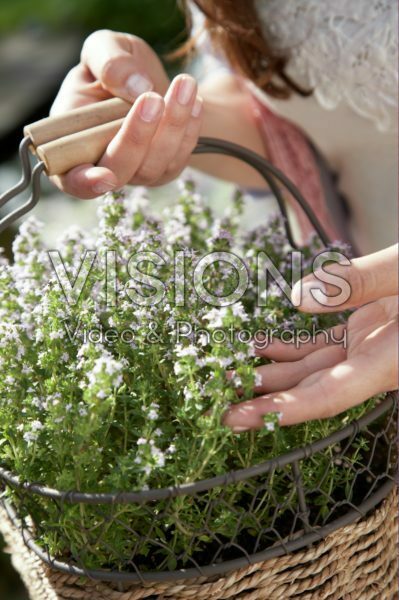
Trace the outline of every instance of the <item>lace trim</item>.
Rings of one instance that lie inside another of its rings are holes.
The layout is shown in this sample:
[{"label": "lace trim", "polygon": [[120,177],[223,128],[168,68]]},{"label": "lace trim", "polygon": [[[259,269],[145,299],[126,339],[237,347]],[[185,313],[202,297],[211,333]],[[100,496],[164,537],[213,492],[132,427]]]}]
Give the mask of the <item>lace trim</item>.
[{"label": "lace trim", "polygon": [[397,14],[397,0],[310,0],[254,0],[265,35],[277,51],[288,53],[290,57],[287,71],[298,83],[313,90],[317,100],[325,109],[334,109],[342,102],[346,102],[358,114],[374,121],[380,131],[386,131],[395,127],[398,103],[398,80],[397,61],[398,57]]}]

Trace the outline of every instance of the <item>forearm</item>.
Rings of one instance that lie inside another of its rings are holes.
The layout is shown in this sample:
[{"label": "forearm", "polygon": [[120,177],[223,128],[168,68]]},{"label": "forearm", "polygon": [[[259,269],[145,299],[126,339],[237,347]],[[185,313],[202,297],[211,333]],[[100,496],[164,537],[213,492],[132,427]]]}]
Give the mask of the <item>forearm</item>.
[{"label": "forearm", "polygon": [[[249,97],[239,86],[235,77],[226,74],[200,85],[200,93],[204,100],[204,111],[201,136],[208,136],[234,142],[265,156],[265,149],[259,133]],[[238,184],[245,187],[264,188],[265,184],[263,179],[256,171],[239,160],[221,155],[201,155],[191,157],[190,165],[212,175]]]}]

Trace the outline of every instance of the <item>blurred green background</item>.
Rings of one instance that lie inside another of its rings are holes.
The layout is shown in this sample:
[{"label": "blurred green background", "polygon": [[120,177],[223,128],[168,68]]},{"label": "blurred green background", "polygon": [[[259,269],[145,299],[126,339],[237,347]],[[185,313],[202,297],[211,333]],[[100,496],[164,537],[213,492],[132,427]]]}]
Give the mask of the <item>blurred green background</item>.
[{"label": "blurred green background", "polygon": [[105,28],[133,33],[145,39],[157,49],[163,51],[173,48],[180,41],[185,38],[185,16],[177,0],[114,0],[110,2],[106,0],[47,0],[2,0],[0,7],[0,35],[7,35],[28,26],[36,24],[41,27],[50,29],[55,33],[74,30],[79,31],[84,35],[98,29]]}]

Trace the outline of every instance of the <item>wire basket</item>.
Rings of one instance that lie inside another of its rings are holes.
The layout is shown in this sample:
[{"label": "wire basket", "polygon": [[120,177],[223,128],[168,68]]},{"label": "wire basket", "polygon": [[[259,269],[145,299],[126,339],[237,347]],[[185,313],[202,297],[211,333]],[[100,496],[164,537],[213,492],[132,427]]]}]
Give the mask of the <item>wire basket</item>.
[{"label": "wire basket", "polygon": [[[118,584],[178,581],[201,577],[213,577],[306,548],[363,517],[386,498],[393,489],[396,469],[396,394],[391,393],[375,402],[375,407],[366,414],[324,439],[251,467],[193,483],[167,488],[102,494],[55,490],[34,482],[20,482],[15,474],[0,467],[1,502],[15,528],[19,528],[25,545],[51,568],[74,576]],[[299,202],[323,243],[328,244],[329,240],[315,216],[295,186],[280,172],[256,154],[233,144],[203,137],[196,149],[196,153],[217,152],[237,157],[252,165],[266,180],[279,203],[289,243],[296,248],[285,208],[282,186]],[[118,567],[105,563],[100,570],[90,567],[90,556],[106,554],[110,544],[109,532],[118,530],[124,544],[112,550]],[[63,538],[63,524],[66,518],[80,534],[79,542],[68,545]],[[198,515],[196,528],[179,517],[179,509],[187,503]],[[216,524],[226,513],[230,515],[231,527],[225,535],[218,534]],[[337,469],[344,473],[345,486],[329,487],[332,473]],[[184,535],[187,542],[183,550],[176,551],[172,542],[177,531]],[[138,531],[138,515],[147,514],[149,526],[144,534]],[[50,555],[46,541],[50,537],[59,542],[57,556]],[[307,486],[303,485],[305,471]]]},{"label": "wire basket", "polygon": [[[322,539],[332,532],[359,519],[383,500],[393,488],[396,464],[396,394],[388,394],[372,411],[326,438],[255,466],[184,486],[125,493],[92,494],[53,490],[41,485],[22,483],[12,474],[0,468],[0,477],[5,491],[2,502],[15,526],[20,529],[25,542],[31,550],[52,568],[71,574],[104,581],[125,583],[187,579],[192,577],[220,575],[239,568],[298,550]],[[203,551],[191,555],[189,542],[184,552],[176,554],[168,543],[175,527],[185,528],[185,523],[173,522],[180,502],[191,503],[201,515],[200,526],[190,531],[191,545],[203,540]],[[107,545],[107,530],[118,527],[128,543],[120,555],[120,568],[89,569],[85,559],[89,548],[101,552]],[[62,535],[62,521],[67,513],[81,533],[82,547],[67,548],[60,556],[50,556],[42,539],[48,535]],[[229,537],[223,538],[213,533],[213,524],[224,510],[234,514],[234,527]],[[348,489],[333,489],[327,493],[324,484],[333,469],[348,469]],[[147,511],[153,524],[144,537],[135,531],[134,508],[139,505]],[[325,471],[305,489],[301,482],[303,469],[311,470],[315,461],[325,464]],[[276,501],[273,481],[278,473],[279,482],[286,487],[285,502]],[[232,485],[235,489],[236,504],[226,504],[225,495]],[[353,455],[360,443],[367,448],[360,461],[353,462]],[[169,561],[157,564],[157,555],[160,548],[168,553]],[[122,510],[131,510],[131,520],[129,525],[118,516]],[[204,505],[203,494],[208,494],[208,501]],[[12,503],[6,499],[11,490]]]}]

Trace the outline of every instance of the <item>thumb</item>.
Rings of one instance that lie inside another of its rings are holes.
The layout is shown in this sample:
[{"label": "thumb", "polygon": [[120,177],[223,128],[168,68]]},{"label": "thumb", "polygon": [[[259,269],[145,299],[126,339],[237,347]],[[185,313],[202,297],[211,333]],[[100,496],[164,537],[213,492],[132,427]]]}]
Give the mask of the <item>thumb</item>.
[{"label": "thumb", "polygon": [[[305,312],[335,312],[362,305],[384,297],[398,294],[398,245],[396,244],[386,249],[351,261],[342,256],[340,263],[329,264],[324,269],[317,266],[312,274],[305,277],[294,285],[291,296],[292,304]],[[320,264],[317,257],[313,266]]]},{"label": "thumb", "polygon": [[103,88],[113,95],[132,102],[141,94],[154,89],[163,96],[166,92],[169,85],[169,79],[159,58],[149,45],[140,38],[133,35],[115,32],[108,30],[101,30],[93,33],[85,40],[81,55],[81,63],[87,67],[95,78],[99,81]]}]

